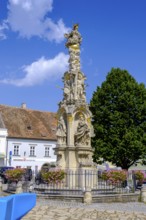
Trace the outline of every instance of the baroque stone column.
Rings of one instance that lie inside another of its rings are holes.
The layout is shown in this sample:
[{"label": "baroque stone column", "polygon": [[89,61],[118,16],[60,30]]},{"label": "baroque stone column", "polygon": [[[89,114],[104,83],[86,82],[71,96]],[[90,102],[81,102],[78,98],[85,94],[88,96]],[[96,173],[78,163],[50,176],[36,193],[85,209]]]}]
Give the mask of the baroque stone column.
[{"label": "baroque stone column", "polygon": [[65,33],[66,42],[65,46],[66,46],[69,52],[69,69],[64,75],[62,79],[64,84],[63,93],[63,100],[59,104],[58,115],[57,138],[57,145],[55,149],[55,152],[57,156],[57,164],[63,169],[67,169],[75,171],[80,170],[80,171],[85,170],[89,170],[94,169],[92,158],[93,151],[91,147],[91,138],[94,134],[93,129],[91,122],[92,116],[86,101],[86,95],[85,88],[86,90],[85,82],[86,78],[84,74],[81,70],[80,63],[80,47],[82,39],[81,35],[78,31],[78,24],[75,24],[71,32],[66,34]]}]

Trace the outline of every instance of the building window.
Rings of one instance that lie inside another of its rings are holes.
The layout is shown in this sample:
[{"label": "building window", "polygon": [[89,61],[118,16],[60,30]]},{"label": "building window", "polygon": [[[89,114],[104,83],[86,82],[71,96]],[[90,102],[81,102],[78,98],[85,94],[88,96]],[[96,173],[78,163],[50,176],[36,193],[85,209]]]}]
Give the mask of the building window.
[{"label": "building window", "polygon": [[14,156],[18,156],[19,154],[19,145],[14,145]]},{"label": "building window", "polygon": [[35,156],[35,146],[30,146],[30,156]]},{"label": "building window", "polygon": [[45,157],[49,157],[50,156],[49,153],[49,147],[45,147]]}]

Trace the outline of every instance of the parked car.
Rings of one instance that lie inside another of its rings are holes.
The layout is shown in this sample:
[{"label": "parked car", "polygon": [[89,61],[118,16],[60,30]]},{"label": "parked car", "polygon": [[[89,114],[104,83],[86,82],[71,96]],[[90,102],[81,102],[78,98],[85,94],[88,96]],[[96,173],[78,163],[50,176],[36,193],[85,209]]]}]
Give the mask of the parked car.
[{"label": "parked car", "polygon": [[8,181],[7,178],[5,174],[5,171],[12,169],[14,169],[14,167],[6,166],[1,166],[0,169],[0,177],[2,178],[2,182],[5,183],[9,182]]}]

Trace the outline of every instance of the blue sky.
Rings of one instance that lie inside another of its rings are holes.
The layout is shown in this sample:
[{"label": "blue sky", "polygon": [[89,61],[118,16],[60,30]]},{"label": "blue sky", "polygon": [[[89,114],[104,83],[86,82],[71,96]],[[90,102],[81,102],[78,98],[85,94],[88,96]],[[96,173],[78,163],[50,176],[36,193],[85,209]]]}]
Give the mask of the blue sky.
[{"label": "blue sky", "polygon": [[114,67],[125,69],[140,83],[146,84],[146,0],[51,0],[0,0],[0,92],[0,104],[2,104],[19,107],[24,101],[28,108],[37,110],[57,112],[59,102],[63,97],[62,86],[62,77],[64,73],[68,68],[68,51],[65,47],[65,41],[64,34],[71,30],[74,23],[79,23],[79,30],[83,38],[81,49],[81,62],[82,70],[87,77],[86,83],[88,84],[86,91],[87,95],[87,101],[89,102],[97,86],[100,86],[105,79],[108,72]]}]

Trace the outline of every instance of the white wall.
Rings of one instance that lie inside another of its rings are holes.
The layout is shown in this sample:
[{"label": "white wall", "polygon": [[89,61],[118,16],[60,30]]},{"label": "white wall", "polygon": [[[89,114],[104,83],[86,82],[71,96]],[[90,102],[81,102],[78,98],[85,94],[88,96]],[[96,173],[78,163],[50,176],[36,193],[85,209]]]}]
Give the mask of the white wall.
[{"label": "white wall", "polygon": [[[56,147],[56,142],[54,141],[35,140],[23,139],[16,139],[8,138],[8,147],[7,164],[15,167],[17,166],[26,167],[30,166],[34,172],[37,167],[38,167],[38,171],[44,163],[56,162],[56,155],[54,155],[54,150],[52,149]],[[19,156],[14,156],[14,146],[17,145],[19,146]],[[30,156],[30,146],[35,146],[35,156]],[[45,147],[48,146],[49,148],[49,157],[45,157]],[[11,162],[10,164],[9,158],[9,154],[11,150],[12,151],[12,155]]]},{"label": "white wall", "polygon": [[6,165],[6,150],[7,142],[7,138],[8,132],[7,134],[7,129],[3,128],[0,128],[0,165],[3,166],[1,165]]}]

